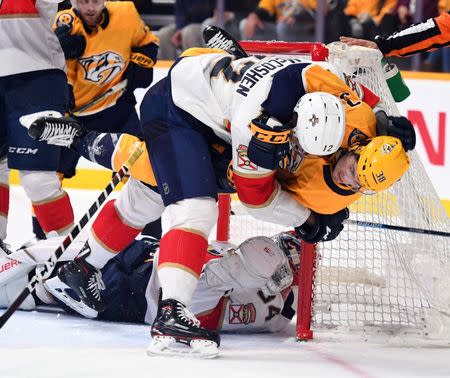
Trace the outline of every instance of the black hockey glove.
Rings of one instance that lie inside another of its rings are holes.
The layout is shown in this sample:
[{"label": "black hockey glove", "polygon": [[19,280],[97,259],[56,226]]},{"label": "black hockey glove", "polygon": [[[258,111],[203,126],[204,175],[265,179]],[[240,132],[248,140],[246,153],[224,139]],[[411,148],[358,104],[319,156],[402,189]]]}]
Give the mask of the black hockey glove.
[{"label": "black hockey glove", "polygon": [[300,226],[295,228],[297,235],[306,242],[314,244],[315,243],[334,240],[344,228],[343,223],[349,216],[349,212],[348,208],[346,208],[334,214],[321,214],[313,212],[312,213],[314,217],[314,223],[312,224],[305,223]]},{"label": "black hockey glove", "polygon": [[289,142],[292,130],[292,126],[290,125],[268,126],[268,122],[270,118],[267,116],[263,116],[252,120],[250,127],[253,134],[248,147],[248,158],[260,167],[272,170],[276,169],[281,161],[289,154]]},{"label": "black hockey glove", "polygon": [[128,80],[127,90],[132,91],[137,88],[145,88],[149,86],[153,79],[153,67],[156,61],[156,58],[158,47],[155,43],[151,43],[145,46],[133,48],[131,54],[129,64],[124,74],[124,78]]},{"label": "black hockey glove", "polygon": [[83,54],[86,47],[86,41],[84,36],[76,34],[74,35],[70,34],[71,27],[64,24],[57,27],[54,31],[59,41],[63,51],[66,59],[72,59],[80,57]]},{"label": "black hockey glove", "polygon": [[394,137],[400,139],[405,150],[407,151],[411,150],[415,148],[416,141],[416,137],[415,130],[413,126],[409,120],[405,117],[401,116],[397,117],[393,116],[387,116],[384,111],[380,111],[376,113],[377,123],[377,135],[386,135]]}]

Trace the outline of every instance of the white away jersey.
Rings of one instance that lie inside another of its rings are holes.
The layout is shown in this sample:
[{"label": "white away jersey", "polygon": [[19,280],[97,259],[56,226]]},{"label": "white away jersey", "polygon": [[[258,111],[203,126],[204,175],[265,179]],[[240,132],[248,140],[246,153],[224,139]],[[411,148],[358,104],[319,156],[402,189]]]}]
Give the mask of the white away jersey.
[{"label": "white away jersey", "polygon": [[65,69],[65,59],[59,42],[51,27],[57,11],[57,4],[63,0],[0,0],[0,77],[33,71],[49,69]]},{"label": "white away jersey", "polygon": [[[272,295],[264,294],[262,290],[254,289],[243,289],[226,292],[208,287],[204,274],[202,274],[195,291],[189,308],[197,317],[203,326],[224,331],[249,332],[276,332],[285,328],[295,314],[296,302],[295,287],[289,288],[280,293]],[[155,258],[151,277],[146,291],[147,309],[145,320],[147,324],[152,324],[156,316],[160,284],[156,270],[157,262]]]}]

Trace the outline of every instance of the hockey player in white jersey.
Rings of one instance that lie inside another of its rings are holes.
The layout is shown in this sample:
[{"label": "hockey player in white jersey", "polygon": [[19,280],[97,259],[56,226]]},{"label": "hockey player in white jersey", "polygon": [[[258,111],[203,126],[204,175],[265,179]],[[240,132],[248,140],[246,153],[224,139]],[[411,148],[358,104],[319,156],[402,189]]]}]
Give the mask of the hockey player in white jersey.
[{"label": "hockey player in white jersey", "polygon": [[[318,154],[330,153],[341,146],[358,148],[357,140],[376,135],[376,121],[372,109],[324,63],[315,63],[295,57],[250,57],[237,60],[222,50],[192,49],[185,52],[181,58],[172,68],[168,77],[155,84],[147,93],[141,105],[141,124],[152,169],[153,180],[146,183],[157,187],[158,194],[149,192],[142,183],[130,180],[117,202],[106,205],[95,222],[93,235],[82,254],[72,263],[68,263],[59,270],[58,278],[81,293],[91,290],[95,295],[82,298],[86,305],[101,309],[100,285],[90,285],[87,291],[88,283],[97,280],[96,268],[100,269],[117,253],[131,243],[142,227],[165,209],[171,220],[168,231],[161,240],[158,274],[162,289],[162,295],[158,314],[152,327],[152,349],[162,351],[168,349],[173,341],[188,344],[193,340],[207,349],[219,345],[219,335],[200,327],[187,310],[197,283],[207,251],[207,238],[217,218],[216,202],[217,188],[216,172],[211,157],[210,146],[232,144],[236,186],[242,202],[255,209],[252,213],[256,216],[299,229],[302,237],[311,242],[334,239],[339,233],[347,213],[345,205],[325,214],[313,213],[296,198],[277,184],[274,173],[279,163],[291,154],[287,173],[301,175],[297,170],[303,161],[303,151],[300,147],[298,135],[319,124],[322,128],[345,126],[345,132],[332,134],[341,138],[328,148],[316,150]],[[408,162],[399,140],[389,144],[391,151],[399,152],[400,169],[394,169],[384,187],[370,181],[370,189],[382,190],[396,181],[407,168]],[[308,110],[310,101],[303,105],[301,101],[309,92],[319,92],[316,97],[322,102],[322,112],[304,118],[302,109]],[[81,265],[90,264],[89,274],[83,275]],[[347,187],[352,200],[359,195]],[[301,228],[307,222],[310,228]]]},{"label": "hockey player in white jersey", "polygon": [[6,226],[9,207],[9,168],[18,168],[22,186],[33,205],[33,209],[46,234],[52,231],[63,233],[73,224],[73,213],[68,194],[62,189],[57,173],[60,154],[60,148],[35,141],[29,138],[25,130],[20,126],[19,119],[30,114],[37,113],[50,115],[63,114],[66,110],[67,86],[64,56],[59,43],[51,28],[51,24],[56,13],[59,0],[1,0],[0,5],[0,159],[0,241],[6,238]]},{"label": "hockey player in white jersey", "polygon": [[[283,330],[288,324],[295,314],[297,276],[300,264],[301,241],[291,233],[280,233],[271,238],[265,237],[254,237],[247,240],[240,245],[221,254],[213,250],[209,250],[199,282],[193,296],[191,309],[204,327],[221,331],[244,332],[275,332]],[[102,313],[92,314],[80,308],[77,313],[83,316],[103,320],[152,324],[157,314],[160,285],[156,268],[157,264],[159,242],[155,239],[143,238],[135,241],[125,250],[109,262],[102,270],[106,309]],[[29,272],[39,268],[61,242],[61,237],[38,242],[34,245],[0,258],[0,307],[7,307],[27,284]],[[28,298],[21,308],[25,310],[35,310],[39,306],[55,304],[55,300],[43,285],[38,285],[36,292]],[[83,241],[75,241],[62,256],[62,261],[74,258]],[[79,300],[70,290],[64,294]],[[72,309],[62,306],[66,310],[74,314]]]}]

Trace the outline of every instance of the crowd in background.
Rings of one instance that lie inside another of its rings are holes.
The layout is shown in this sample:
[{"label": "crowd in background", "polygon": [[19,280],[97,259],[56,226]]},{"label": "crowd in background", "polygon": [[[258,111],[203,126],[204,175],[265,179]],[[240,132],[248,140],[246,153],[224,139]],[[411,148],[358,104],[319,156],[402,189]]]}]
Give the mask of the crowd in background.
[{"label": "crowd in background", "polygon": [[[201,32],[205,25],[211,24],[221,26],[238,40],[256,40],[311,41],[317,40],[316,27],[316,12],[319,2],[315,0],[227,0],[222,1],[212,0],[134,0],[135,5],[145,20],[160,38],[158,60],[174,60],[180,52],[190,47],[202,45]],[[338,40],[341,35],[373,40],[376,35],[389,34],[403,29],[415,22],[420,22],[450,10],[450,0],[323,0],[325,16],[323,42],[327,43]],[[421,70],[450,72],[450,48],[444,48],[421,56]],[[161,25],[152,25],[152,15],[171,16]],[[403,60],[399,68],[410,69],[410,60]],[[218,4],[224,4],[224,10],[218,9]]]}]

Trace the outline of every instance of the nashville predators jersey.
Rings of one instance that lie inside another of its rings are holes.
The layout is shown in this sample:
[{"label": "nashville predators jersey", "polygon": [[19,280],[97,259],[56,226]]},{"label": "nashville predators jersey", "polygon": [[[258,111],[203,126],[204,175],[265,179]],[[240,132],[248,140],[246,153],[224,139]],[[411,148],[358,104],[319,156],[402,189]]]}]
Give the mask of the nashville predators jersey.
[{"label": "nashville predators jersey", "polygon": [[279,170],[276,175],[276,179],[280,184],[282,189],[287,192],[297,201],[309,209],[321,214],[332,214],[337,212],[348,206],[360,198],[361,194],[334,182],[332,175],[333,164],[335,159],[329,159],[320,157],[310,157],[302,159],[296,170],[296,174],[291,174],[285,170]]},{"label": "nashville predators jersey", "polygon": [[[71,34],[83,35],[86,41],[86,47],[83,55],[78,58],[67,60],[67,74],[69,83],[73,86],[76,108],[80,108],[96,99],[124,79],[123,75],[131,61],[145,67],[152,67],[155,62],[158,39],[142,21],[133,3],[128,1],[121,2],[107,2],[103,15],[102,21],[94,28],[88,27],[73,8],[58,13],[54,24],[54,28],[64,24],[71,27]],[[123,92],[119,91],[113,93],[90,107],[82,115],[88,115],[98,112],[114,105]],[[133,52],[133,48],[143,47],[152,43],[155,43],[155,56],[153,57]]]}]

